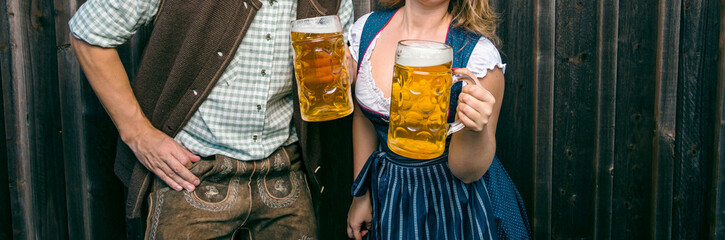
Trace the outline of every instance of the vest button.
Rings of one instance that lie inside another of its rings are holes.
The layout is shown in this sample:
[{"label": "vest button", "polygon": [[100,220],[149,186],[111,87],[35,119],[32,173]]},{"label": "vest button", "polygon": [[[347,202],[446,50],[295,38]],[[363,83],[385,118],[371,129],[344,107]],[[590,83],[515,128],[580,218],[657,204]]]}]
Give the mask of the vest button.
[{"label": "vest button", "polygon": [[217,51],[217,55],[220,57],[222,57],[224,55],[223,52],[219,51]]},{"label": "vest button", "polygon": [[198,92],[194,89],[193,88],[192,92],[194,96],[197,96],[198,94]]}]

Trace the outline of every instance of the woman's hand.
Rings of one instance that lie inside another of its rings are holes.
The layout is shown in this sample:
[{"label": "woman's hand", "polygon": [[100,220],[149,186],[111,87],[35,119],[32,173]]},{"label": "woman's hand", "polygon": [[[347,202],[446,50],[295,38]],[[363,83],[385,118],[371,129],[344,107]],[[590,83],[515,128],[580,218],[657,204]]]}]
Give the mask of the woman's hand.
[{"label": "woman's hand", "polygon": [[457,68],[453,70],[453,74],[458,74],[467,75],[471,77],[475,83],[464,86],[458,100],[457,112],[457,116],[466,127],[466,129],[477,132],[480,132],[484,130],[489,122],[496,100],[492,93],[485,89],[476,77],[467,68]]},{"label": "woman's hand", "polygon": [[[368,193],[360,197],[354,197],[348,213],[348,217],[347,222],[348,225],[347,230],[349,238],[353,238],[357,240],[361,240],[363,236],[367,235],[372,219],[372,206],[370,200],[369,193]],[[363,225],[365,227],[363,230]]]}]

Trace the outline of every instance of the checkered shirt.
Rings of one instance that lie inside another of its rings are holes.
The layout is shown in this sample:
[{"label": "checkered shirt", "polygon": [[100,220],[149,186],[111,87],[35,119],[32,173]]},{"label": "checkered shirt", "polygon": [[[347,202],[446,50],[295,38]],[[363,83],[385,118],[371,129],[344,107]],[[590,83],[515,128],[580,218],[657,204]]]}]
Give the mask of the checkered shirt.
[{"label": "checkered shirt", "polygon": [[[257,13],[233,59],[208,97],[176,136],[175,140],[191,151],[202,156],[209,156],[218,154],[242,160],[251,160],[262,159],[270,155],[278,147],[292,143],[298,140],[291,120],[293,115],[293,59],[290,38],[290,22],[296,18],[297,0],[265,0],[263,5]],[[132,37],[139,28],[152,22],[159,8],[160,0],[89,0],[79,8],[69,23],[72,35],[93,45],[104,47],[115,47],[122,44]],[[343,36],[348,36],[347,31],[354,21],[352,0],[342,0],[338,14],[344,29]]]}]

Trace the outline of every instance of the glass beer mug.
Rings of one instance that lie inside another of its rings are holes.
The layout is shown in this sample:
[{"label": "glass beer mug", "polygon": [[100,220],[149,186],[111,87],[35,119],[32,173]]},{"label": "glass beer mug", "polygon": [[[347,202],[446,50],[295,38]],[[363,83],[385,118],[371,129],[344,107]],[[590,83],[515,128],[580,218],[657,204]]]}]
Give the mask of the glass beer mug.
[{"label": "glass beer mug", "polygon": [[445,44],[431,41],[413,40],[403,40],[398,43],[396,51],[392,88],[389,126],[388,135],[388,147],[397,154],[406,157],[418,159],[431,159],[442,155],[445,149],[445,141],[448,134],[464,127],[459,120],[449,126],[447,119],[452,84],[460,80],[464,80],[470,84],[476,84],[468,76],[452,76],[451,68],[453,55],[452,48]]},{"label": "glass beer mug", "polygon": [[342,27],[337,16],[327,16],[303,19],[293,21],[291,27],[291,39],[294,52],[294,63],[302,120],[314,122],[337,119],[348,115],[353,112],[350,83],[348,72],[343,63],[345,55]]}]

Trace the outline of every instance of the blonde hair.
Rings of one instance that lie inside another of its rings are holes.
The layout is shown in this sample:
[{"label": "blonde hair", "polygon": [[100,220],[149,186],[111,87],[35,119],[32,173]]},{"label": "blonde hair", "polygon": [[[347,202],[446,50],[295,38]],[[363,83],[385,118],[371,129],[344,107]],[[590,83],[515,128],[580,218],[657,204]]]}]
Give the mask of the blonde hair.
[{"label": "blonde hair", "polygon": [[[450,0],[448,10],[449,13],[453,15],[453,19],[455,23],[453,27],[461,27],[470,32],[479,34],[489,39],[495,46],[500,47],[501,42],[496,33],[498,15],[494,11],[490,5],[488,0]],[[381,5],[385,8],[399,8],[405,5],[405,0],[380,0]]]}]

